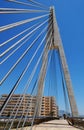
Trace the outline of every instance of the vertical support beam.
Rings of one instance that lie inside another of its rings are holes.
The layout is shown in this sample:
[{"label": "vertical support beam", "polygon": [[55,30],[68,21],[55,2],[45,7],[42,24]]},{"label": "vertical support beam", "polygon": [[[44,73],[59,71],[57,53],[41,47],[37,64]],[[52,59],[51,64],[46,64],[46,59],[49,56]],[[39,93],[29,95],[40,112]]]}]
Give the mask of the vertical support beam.
[{"label": "vertical support beam", "polygon": [[36,115],[37,117],[41,115],[41,109],[42,103],[42,99],[44,87],[44,81],[46,73],[47,64],[48,56],[48,48],[46,48],[43,56],[43,60],[41,70],[39,79],[38,84],[37,97],[37,110]]},{"label": "vertical support beam", "polygon": [[41,114],[41,110],[42,98],[44,86],[44,81],[46,73],[47,64],[48,54],[49,49],[53,48],[54,49],[58,49],[59,51],[59,53],[62,65],[64,75],[66,83],[67,90],[70,104],[72,115],[72,116],[77,117],[78,115],[78,111],[75,99],[74,94],[72,87],[72,85],[69,72],[67,63],[64,51],[62,44],[62,43],[59,32],[57,22],[56,23],[55,11],[53,7],[51,7],[50,10],[50,15],[52,18],[52,28],[50,32],[48,33],[47,38],[46,38],[48,42],[50,35],[51,32],[52,36],[52,44],[50,48],[49,47],[49,43],[46,47],[44,51],[43,60],[41,69],[38,83],[37,99],[37,106],[38,104],[36,116],[40,116]]},{"label": "vertical support beam", "polygon": [[62,65],[64,75],[66,83],[67,90],[70,104],[72,115],[72,116],[77,117],[78,115],[78,111],[75,99],[74,94],[72,87],[72,85],[69,72],[67,63],[64,51],[62,44],[62,43],[59,32],[58,27],[56,20],[54,7],[52,7],[51,10],[53,17],[53,27],[54,31],[53,29],[54,41],[54,46],[58,46],[59,53]]},{"label": "vertical support beam", "polygon": [[48,53],[50,45],[52,41],[51,36],[52,38],[51,26],[52,28],[52,24],[51,21],[52,23],[51,18],[52,20],[51,15],[50,13],[49,23],[48,28],[48,32],[46,37],[46,41],[45,48],[43,56],[41,69],[39,77],[38,85],[37,96],[36,105],[37,103],[36,107],[37,105],[37,110],[36,115],[37,117],[41,115],[41,109],[42,103],[42,99],[44,87],[44,82],[46,73],[48,58]]}]

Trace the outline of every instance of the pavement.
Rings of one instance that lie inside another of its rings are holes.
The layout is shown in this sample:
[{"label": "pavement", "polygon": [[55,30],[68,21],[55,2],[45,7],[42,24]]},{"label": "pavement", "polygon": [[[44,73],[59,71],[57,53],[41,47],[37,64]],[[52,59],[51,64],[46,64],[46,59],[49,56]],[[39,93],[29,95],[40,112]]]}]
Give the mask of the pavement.
[{"label": "pavement", "polygon": [[[55,120],[42,123],[38,125],[33,126],[33,128],[31,129],[31,127],[26,127],[22,130],[80,130],[82,130],[69,125],[68,124],[66,120],[60,119],[62,120]],[[17,129],[20,130],[21,130],[21,128]],[[14,128],[13,130],[15,130]]]}]

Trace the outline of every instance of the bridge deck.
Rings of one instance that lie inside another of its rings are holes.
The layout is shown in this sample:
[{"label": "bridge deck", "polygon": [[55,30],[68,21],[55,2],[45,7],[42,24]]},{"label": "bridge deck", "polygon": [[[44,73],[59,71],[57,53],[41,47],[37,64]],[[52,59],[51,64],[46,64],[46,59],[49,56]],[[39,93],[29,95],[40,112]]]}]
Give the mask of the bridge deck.
[{"label": "bridge deck", "polygon": [[[72,126],[68,125],[67,121],[65,120],[52,120],[54,121],[50,121],[42,123],[38,125],[33,126],[33,129],[31,130],[79,130],[81,129],[75,128]],[[25,127],[24,130],[30,130],[30,127]],[[15,130],[14,128],[13,130]],[[19,130],[20,130],[20,129],[19,128]]]}]

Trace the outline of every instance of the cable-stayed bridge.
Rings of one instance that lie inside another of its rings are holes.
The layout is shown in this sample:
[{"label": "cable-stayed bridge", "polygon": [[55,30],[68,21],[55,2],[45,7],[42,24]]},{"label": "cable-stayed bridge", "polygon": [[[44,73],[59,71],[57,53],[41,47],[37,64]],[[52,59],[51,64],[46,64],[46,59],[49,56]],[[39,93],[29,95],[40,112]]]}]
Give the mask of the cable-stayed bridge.
[{"label": "cable-stayed bridge", "polygon": [[[4,2],[8,5],[0,7],[0,14],[4,21],[0,27],[1,36],[0,45],[1,50],[0,53],[1,78],[0,76],[1,95],[0,102],[1,103],[0,108],[1,126],[3,130],[9,129],[9,130],[14,128],[18,130],[19,128],[22,130],[27,126],[32,126],[27,129],[32,129],[34,124],[53,119],[59,118],[58,109],[59,111],[59,105],[57,100],[58,96],[58,88],[60,91],[60,86],[57,85],[59,81],[62,85],[64,97],[66,111],[64,114],[73,118],[67,119],[69,123],[73,123],[71,119],[78,118],[78,111],[75,99],[68,67],[64,51],[57,23],[55,12],[55,8],[52,6],[49,7],[38,1],[32,0],[27,0],[23,1],[17,0],[8,0]],[[45,105],[43,104],[45,101]]]}]

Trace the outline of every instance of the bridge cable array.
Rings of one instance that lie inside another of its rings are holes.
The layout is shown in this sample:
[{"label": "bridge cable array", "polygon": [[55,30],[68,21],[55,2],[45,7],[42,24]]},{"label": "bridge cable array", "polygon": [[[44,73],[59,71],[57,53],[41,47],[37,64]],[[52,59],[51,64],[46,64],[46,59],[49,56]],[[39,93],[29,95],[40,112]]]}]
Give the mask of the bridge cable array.
[{"label": "bridge cable array", "polygon": [[[21,101],[19,105],[21,105],[22,102],[22,100]],[[18,104],[18,101],[16,105]],[[18,112],[18,109],[17,109],[17,112]],[[20,106],[18,106],[19,108]],[[42,57],[42,54],[41,57]],[[29,84],[29,81],[28,81]],[[25,92],[26,92],[26,89]],[[17,116],[17,113],[16,113]],[[22,99],[24,99],[22,98]],[[45,37],[46,38],[46,37]],[[21,97],[20,97],[21,98]],[[19,100],[18,100],[19,101]],[[28,104],[27,104],[28,105]],[[12,114],[13,114],[13,113]]]},{"label": "bridge cable array", "polygon": [[[27,0],[27,2],[23,2],[18,0],[7,0],[10,4],[11,5],[13,4],[18,5],[14,8],[14,6],[12,7],[0,8],[0,14],[7,15],[12,17],[13,13],[16,16],[18,21],[13,21],[12,23],[8,22],[7,24],[0,26],[0,31],[2,35],[6,33],[7,35],[7,37],[4,37],[5,41],[1,40],[1,45],[0,43],[1,50],[0,57],[1,59],[0,64],[3,68],[4,65],[7,69],[5,73],[5,69],[4,71],[0,82],[1,90],[4,85],[5,87],[4,92],[7,88],[8,84],[10,85],[9,90],[7,96],[4,100],[3,104],[1,104],[0,111],[0,117],[3,119],[4,112],[9,105],[9,104],[12,100],[14,94],[20,93],[20,95],[17,100],[16,103],[10,111],[10,114],[6,121],[4,126],[4,130],[13,128],[15,122],[17,121],[17,123],[16,130],[20,128],[23,130],[27,122],[29,118],[30,120],[30,126],[31,124],[30,130],[32,130],[36,117],[37,119],[36,113],[37,115],[39,101],[37,99],[36,101],[34,105],[35,105],[35,107],[33,115],[30,119],[29,114],[32,103],[32,98],[30,97],[36,97],[38,93],[38,85],[42,70],[42,61],[45,53],[45,57],[49,56],[48,57],[47,68],[45,76],[44,87],[46,87],[47,75],[49,74],[51,79],[52,72],[53,74],[53,79],[54,81],[49,80],[50,83],[49,88],[43,91],[47,91],[49,97],[49,91],[52,91],[52,97],[54,93],[54,95],[57,99],[57,81],[56,68],[54,72],[53,70],[56,66],[55,62],[56,60],[55,54],[56,52],[50,49],[52,47],[53,41],[53,29],[52,25],[53,21],[49,8],[41,3],[34,0]],[[21,117],[18,117],[19,113],[19,111],[23,103],[25,95],[28,95],[26,94],[30,94],[26,103],[25,108],[20,116]],[[24,20],[23,14],[27,14],[27,12],[29,17]],[[23,8],[19,8],[20,4],[22,6],[30,7],[27,9]],[[62,76],[63,89],[65,94],[64,82]],[[22,14],[22,18],[18,18],[20,14]],[[45,52],[45,49],[46,49],[50,50],[47,52],[49,53]],[[10,36],[7,34],[8,32],[12,35]],[[45,63],[44,62],[43,67],[45,67]],[[55,86],[52,86],[54,82]],[[65,99],[65,103],[67,102]],[[66,108],[68,108],[67,106],[66,104]],[[13,79],[12,77],[13,74]],[[66,94],[65,97],[66,99]]]}]

